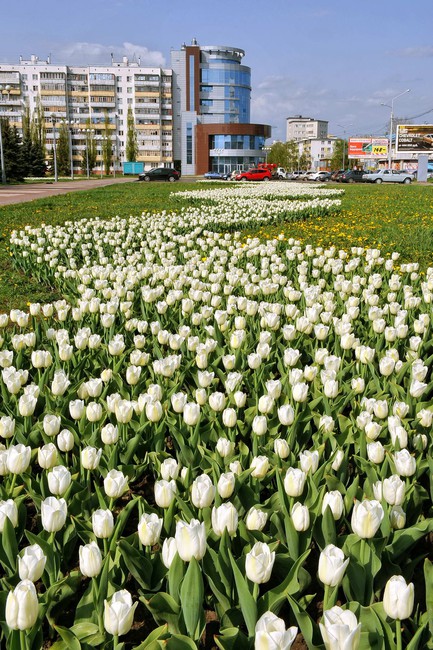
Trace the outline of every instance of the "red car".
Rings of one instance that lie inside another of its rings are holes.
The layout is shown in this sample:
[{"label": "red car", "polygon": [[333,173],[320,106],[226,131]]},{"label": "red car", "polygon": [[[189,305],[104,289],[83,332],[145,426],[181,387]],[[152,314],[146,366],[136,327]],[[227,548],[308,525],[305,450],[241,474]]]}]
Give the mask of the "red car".
[{"label": "red car", "polygon": [[251,170],[241,172],[235,176],[235,181],[268,181],[273,177],[270,171],[266,169],[249,169]]}]

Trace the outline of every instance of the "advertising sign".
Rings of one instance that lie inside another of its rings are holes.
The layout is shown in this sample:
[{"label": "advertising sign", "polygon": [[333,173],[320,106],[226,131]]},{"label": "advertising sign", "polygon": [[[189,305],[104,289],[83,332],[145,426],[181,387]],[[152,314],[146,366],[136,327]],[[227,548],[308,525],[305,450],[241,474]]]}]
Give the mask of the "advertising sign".
[{"label": "advertising sign", "polygon": [[433,153],[433,125],[429,125],[425,124],[421,125],[397,125],[397,139],[396,144],[397,152],[424,153]]},{"label": "advertising sign", "polygon": [[388,138],[349,138],[348,151],[348,158],[382,158],[388,155]]}]

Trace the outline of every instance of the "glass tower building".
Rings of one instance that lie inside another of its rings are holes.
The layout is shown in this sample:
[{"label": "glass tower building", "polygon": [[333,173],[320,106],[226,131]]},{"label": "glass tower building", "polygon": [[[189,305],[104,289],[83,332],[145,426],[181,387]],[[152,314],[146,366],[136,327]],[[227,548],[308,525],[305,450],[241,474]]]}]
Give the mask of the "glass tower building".
[{"label": "glass tower building", "polygon": [[263,159],[263,147],[265,140],[272,133],[269,125],[250,124],[251,69],[241,63],[245,52],[238,48],[219,45],[211,46],[199,46],[195,38],[190,46],[183,44],[180,51],[171,51],[171,65],[173,72],[173,95],[174,117],[173,151],[174,159],[181,168],[183,174],[202,174],[209,170],[228,172],[253,166]]}]

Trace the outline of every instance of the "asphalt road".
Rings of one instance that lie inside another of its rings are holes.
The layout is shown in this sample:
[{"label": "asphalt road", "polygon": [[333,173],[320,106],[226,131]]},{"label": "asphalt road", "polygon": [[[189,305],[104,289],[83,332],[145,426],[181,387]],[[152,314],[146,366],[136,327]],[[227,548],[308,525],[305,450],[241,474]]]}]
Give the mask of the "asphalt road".
[{"label": "asphalt road", "polygon": [[[0,185],[0,206],[24,202],[28,202],[34,200],[76,191],[82,191],[119,183],[137,182],[135,177],[117,177],[115,178],[90,179],[69,181],[50,182],[16,185]],[[185,182],[193,182],[197,179],[192,177],[181,180]]]}]

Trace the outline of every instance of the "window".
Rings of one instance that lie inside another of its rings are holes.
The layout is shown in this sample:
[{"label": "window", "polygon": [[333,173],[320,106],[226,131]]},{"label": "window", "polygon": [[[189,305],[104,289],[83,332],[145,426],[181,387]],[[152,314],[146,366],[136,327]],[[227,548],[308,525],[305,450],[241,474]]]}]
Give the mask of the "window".
[{"label": "window", "polygon": [[191,122],[188,122],[186,126],[186,155],[187,161],[186,159],[187,164],[192,164],[193,162],[193,151],[192,149],[193,145],[193,141],[192,143],[193,138],[192,131],[193,131],[192,124]]}]

